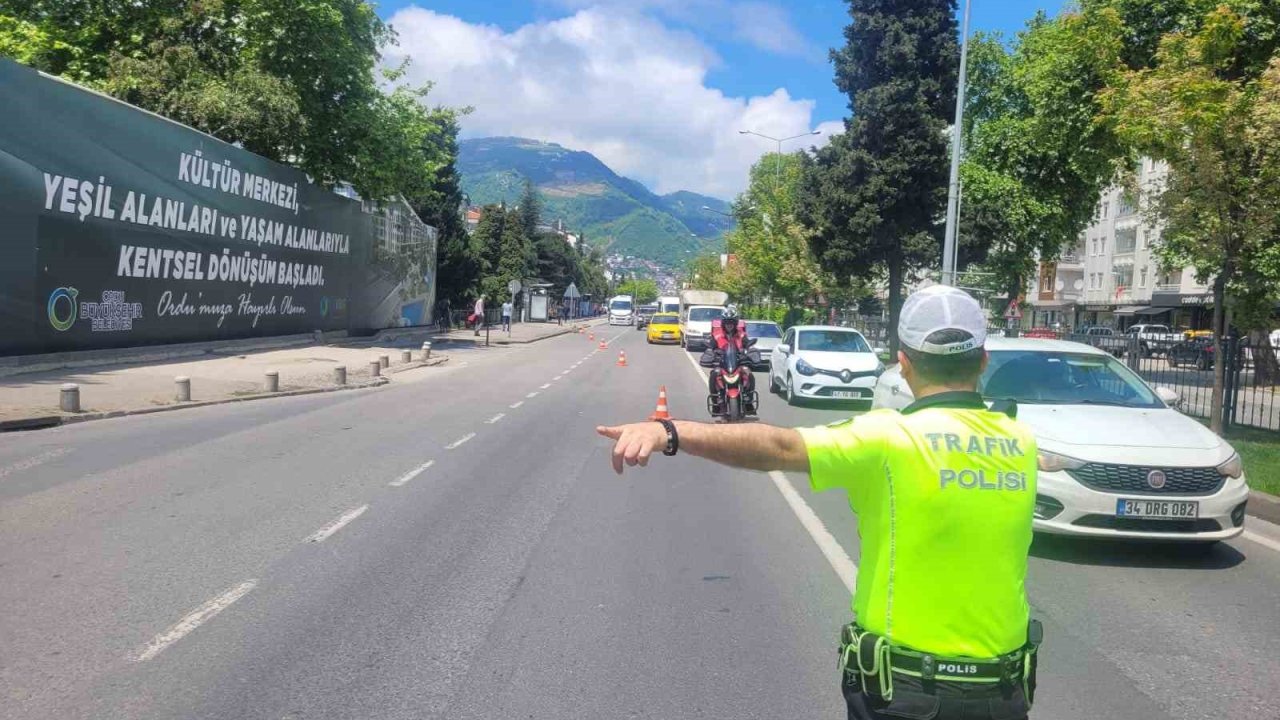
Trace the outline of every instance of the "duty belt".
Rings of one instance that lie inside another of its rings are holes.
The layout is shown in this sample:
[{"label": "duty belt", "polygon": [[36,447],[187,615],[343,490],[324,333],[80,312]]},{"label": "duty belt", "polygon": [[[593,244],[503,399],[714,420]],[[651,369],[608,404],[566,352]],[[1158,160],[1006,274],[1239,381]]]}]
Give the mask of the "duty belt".
[{"label": "duty belt", "polygon": [[893,696],[893,673],[914,677],[928,683],[935,681],[1012,686],[1021,682],[1029,706],[1035,689],[1036,653],[1043,636],[1043,629],[1034,619],[1028,627],[1028,644],[1012,652],[992,659],[977,659],[934,655],[891,644],[888,639],[865,630],[853,623],[845,625],[841,630],[840,667],[843,674],[856,675],[863,692],[878,695],[889,701]]}]

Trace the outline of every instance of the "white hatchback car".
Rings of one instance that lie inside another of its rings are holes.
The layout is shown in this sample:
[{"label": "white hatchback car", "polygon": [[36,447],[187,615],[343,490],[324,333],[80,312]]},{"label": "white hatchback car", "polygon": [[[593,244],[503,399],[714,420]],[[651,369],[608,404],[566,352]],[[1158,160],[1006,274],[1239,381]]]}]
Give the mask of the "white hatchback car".
[{"label": "white hatchback car", "polygon": [[[1160,540],[1213,542],[1234,537],[1242,533],[1248,489],[1240,458],[1229,444],[1202,425],[1166,404],[1177,402],[1177,394],[1166,388],[1153,389],[1121,362],[1101,350],[1078,343],[1055,340],[988,338],[989,364],[979,386],[987,400],[1015,400],[1018,418],[1031,427],[1037,439],[1039,468],[1034,527],[1044,533]],[[873,407],[903,408],[914,400],[896,365],[885,372],[877,382]]]},{"label": "white hatchback car", "polygon": [[830,326],[796,326],[787,330],[781,341],[772,350],[769,375],[770,389],[783,394],[790,405],[804,399],[870,400],[878,377],[885,371],[885,367],[861,333],[853,329]]}]

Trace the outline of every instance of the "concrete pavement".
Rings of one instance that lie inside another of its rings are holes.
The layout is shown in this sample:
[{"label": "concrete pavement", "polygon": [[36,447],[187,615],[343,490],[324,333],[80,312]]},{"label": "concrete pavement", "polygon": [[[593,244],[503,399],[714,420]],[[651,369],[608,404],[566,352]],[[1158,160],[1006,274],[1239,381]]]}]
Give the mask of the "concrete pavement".
[{"label": "concrete pavement", "polygon": [[[200,409],[0,436],[0,718],[361,718],[844,717],[834,671],[834,633],[849,611],[846,586],[769,476],[723,469],[688,457],[658,458],[646,469],[615,477],[594,425],[647,416],[663,383],[676,416],[702,417],[705,384],[679,348],[645,346],[642,332],[605,328],[608,351],[573,334],[531,346],[462,353],[446,366],[379,389]],[[1280,583],[1280,533],[1250,518],[1248,527],[1276,546],[1244,538],[1203,553],[1176,547],[1037,542],[1031,567],[1030,598],[1048,630],[1036,718],[1274,717],[1280,712],[1280,610],[1273,601]],[[840,493],[809,494],[802,477],[786,479],[847,555],[858,561],[857,525]],[[762,418],[782,424],[814,424],[846,416],[844,409],[792,408],[768,396]],[[629,367],[615,366],[617,350],[626,349]]]}]

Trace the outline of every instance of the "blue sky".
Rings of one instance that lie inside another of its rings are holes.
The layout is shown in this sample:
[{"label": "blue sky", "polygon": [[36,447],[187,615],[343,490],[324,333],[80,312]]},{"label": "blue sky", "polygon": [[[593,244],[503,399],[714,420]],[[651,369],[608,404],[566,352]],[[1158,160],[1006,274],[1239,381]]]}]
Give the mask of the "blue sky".
[{"label": "blue sky", "polygon": [[[769,144],[735,135],[743,124],[778,137],[815,127],[834,133],[846,112],[846,99],[834,88],[827,50],[842,43],[842,30],[848,19],[844,1],[830,0],[390,0],[378,9],[400,32],[401,45],[386,61],[412,57],[412,80],[436,82],[436,101],[476,107],[463,124],[464,135],[513,134],[545,139],[593,152],[612,166],[663,193],[684,188],[728,198],[741,189],[750,162]],[[1056,14],[1063,0],[974,0],[972,29],[1016,33],[1039,8]]]}]

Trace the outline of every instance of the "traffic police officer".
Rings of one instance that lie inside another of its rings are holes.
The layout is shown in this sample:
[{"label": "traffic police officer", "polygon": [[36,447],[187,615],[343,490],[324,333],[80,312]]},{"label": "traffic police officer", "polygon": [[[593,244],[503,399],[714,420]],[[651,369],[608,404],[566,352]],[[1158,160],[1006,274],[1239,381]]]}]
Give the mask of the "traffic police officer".
[{"label": "traffic police officer", "polygon": [[902,411],[878,410],[826,427],[787,429],[760,424],[720,425],[668,420],[598,428],[598,433],[615,440],[611,462],[619,474],[625,465],[646,465],[655,449],[671,456],[680,451],[744,469],[808,472],[814,491],[844,488],[859,522],[861,568],[852,604],[855,621],[842,629],[839,651],[842,687],[851,718],[1020,719],[1028,714],[1034,689],[1039,624],[1030,620],[1024,585],[1030,543],[1036,482],[1036,449],[1033,435],[1007,412],[989,409],[975,389],[986,364],[986,319],[977,301],[959,289],[935,285],[912,295],[903,306],[898,329],[901,373],[917,400]]}]

